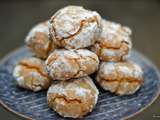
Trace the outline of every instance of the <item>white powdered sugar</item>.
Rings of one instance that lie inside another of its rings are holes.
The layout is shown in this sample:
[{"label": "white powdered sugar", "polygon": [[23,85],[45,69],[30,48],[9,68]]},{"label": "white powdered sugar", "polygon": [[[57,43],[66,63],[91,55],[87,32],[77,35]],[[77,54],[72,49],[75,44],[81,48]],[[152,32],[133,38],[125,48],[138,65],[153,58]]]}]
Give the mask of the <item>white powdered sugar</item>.
[{"label": "white powdered sugar", "polygon": [[118,69],[121,75],[133,77],[131,76],[135,76],[133,74],[134,68],[130,68],[126,66],[121,65],[123,66],[118,66]]},{"label": "white powdered sugar", "polygon": [[[113,45],[118,44],[119,44],[119,42],[125,41],[129,43],[131,42],[130,40],[130,36],[132,33],[130,29],[130,28],[122,26],[120,24],[113,22],[108,21],[103,19],[102,22],[103,27],[102,28],[102,32],[99,40],[105,39],[106,41],[110,41],[111,43],[113,40]],[[102,39],[101,38],[102,36]]]},{"label": "white powdered sugar", "polygon": [[45,67],[43,61],[39,59],[34,57],[29,57],[31,58],[25,58],[20,61],[18,65],[16,65],[13,71],[13,75],[15,78],[19,86],[21,87],[35,91],[40,91],[38,90],[46,89],[46,87],[48,87],[50,83],[50,80],[48,76],[47,77],[47,72],[45,71]]},{"label": "white powdered sugar", "polygon": [[140,66],[136,64],[133,64],[133,65],[135,69],[135,71],[133,73],[134,76],[138,78],[143,78],[143,72]]},{"label": "white powdered sugar", "polygon": [[98,72],[96,80],[105,90],[110,90],[108,91],[113,92],[120,95],[126,95],[135,93],[140,87],[142,85],[143,81],[143,73],[140,67],[135,63],[131,61],[123,61],[119,62],[103,62],[101,63],[99,72]]},{"label": "white powdered sugar", "polygon": [[[101,32],[101,19],[100,15],[96,12],[91,11],[87,10],[82,7],[74,6],[68,6],[66,7],[61,9],[55,14],[53,16],[50,21],[51,21],[50,27],[50,31],[52,36],[55,43],[56,44],[62,47],[64,47],[68,49],[74,48],[76,48],[74,49],[87,47],[94,44],[96,40],[99,36]],[[62,40],[64,44],[60,43]]]},{"label": "white powdered sugar", "polygon": [[104,75],[107,74],[111,74],[115,71],[115,67],[113,63],[111,62],[105,63],[107,62],[102,62],[100,66],[100,71],[99,69],[100,73],[100,74]]},{"label": "white powdered sugar", "polygon": [[102,74],[99,76],[103,76],[102,77],[107,75],[111,75],[111,73],[113,78],[114,74],[115,73],[120,75],[118,76],[123,76],[125,80],[125,76],[126,78],[127,76],[132,78],[141,79],[143,74],[143,73],[140,67],[133,62],[129,61],[125,61],[127,62],[117,62],[119,63],[111,62],[102,62],[100,66],[100,69],[99,74]]},{"label": "white powdered sugar", "polygon": [[101,55],[103,56],[107,56],[111,58],[112,57],[117,57],[121,56],[121,52],[118,50],[110,49],[104,48],[106,49],[102,49]]},{"label": "white powdered sugar", "polygon": [[102,19],[102,32],[96,44],[91,47],[91,50],[95,52],[98,56],[99,54],[99,58],[104,61],[117,61],[124,60],[129,53],[130,50],[132,46],[131,38],[130,40],[131,30],[127,27],[121,26],[120,24],[112,22]]},{"label": "white powdered sugar", "polygon": [[49,22],[47,21],[45,22],[43,22],[36,25],[31,29],[26,38],[25,41],[28,42],[32,39],[30,38],[33,38],[37,32],[41,32],[46,34],[48,37],[49,33],[49,30],[48,25],[49,27]]},{"label": "white powdered sugar", "polygon": [[[50,55],[46,61],[48,72],[49,70],[49,74],[52,78],[54,80],[58,79],[59,80],[66,80],[68,79],[81,77],[86,76],[94,72],[98,69],[99,62],[98,57],[96,54],[91,52],[91,51],[83,49],[79,50],[70,50],[58,49],[60,50],[56,50],[51,54]],[[56,57],[56,58],[53,57],[57,56]]]},{"label": "white powdered sugar", "polygon": [[75,92],[77,96],[86,97],[87,97],[87,94],[86,93],[90,94],[92,92],[90,90],[79,87],[76,87],[75,90],[77,92]]},{"label": "white powdered sugar", "polygon": [[48,92],[48,94],[51,93],[57,93],[61,94],[66,95],[66,92],[62,84],[55,84],[57,85],[53,84],[49,87],[47,94]]},{"label": "white powdered sugar", "polygon": [[96,60],[97,63],[99,63],[99,61],[98,56],[94,53],[86,49],[79,49],[75,52],[79,53],[77,54],[83,57],[91,57]]},{"label": "white powdered sugar", "polygon": [[[92,94],[91,93],[93,88],[95,92],[94,94],[95,102],[96,103],[97,103],[98,95],[99,93],[96,87],[92,81],[91,78],[87,77],[83,77],[81,78],[73,79],[69,81],[68,81],[53,83],[49,89],[47,93],[47,95],[51,94],[55,94],[56,95],[68,97],[68,98],[71,97],[70,94],[70,92],[72,92],[76,95],[73,97],[78,98],[83,98],[83,100],[88,100],[85,98],[90,97],[87,95],[94,95]],[[79,85],[80,82],[83,82],[83,84],[87,84],[91,86],[91,88],[84,88],[80,86]]]},{"label": "white powdered sugar", "polygon": [[13,72],[13,76],[14,76],[16,80],[18,85],[22,87],[25,87],[25,80],[24,76],[23,76],[19,73],[24,69],[19,65],[15,67]]},{"label": "white powdered sugar", "polygon": [[96,102],[97,104],[99,92],[96,86],[93,82],[93,80],[89,77],[85,77],[89,80],[85,81],[92,86],[91,87],[94,89],[95,93],[95,97],[94,95],[95,100],[94,100],[96,105]]}]

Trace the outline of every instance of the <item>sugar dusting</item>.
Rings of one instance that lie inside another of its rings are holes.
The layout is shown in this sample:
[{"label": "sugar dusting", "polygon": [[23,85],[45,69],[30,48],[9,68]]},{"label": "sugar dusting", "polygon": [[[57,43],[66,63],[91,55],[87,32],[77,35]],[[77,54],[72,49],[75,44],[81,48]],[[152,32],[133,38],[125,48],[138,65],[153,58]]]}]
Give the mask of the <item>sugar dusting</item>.
[{"label": "sugar dusting", "polygon": [[[61,45],[64,47],[68,49],[70,49],[71,46],[75,48],[83,48],[94,44],[96,40],[99,36],[101,32],[101,19],[100,15],[96,12],[87,10],[82,7],[74,6],[68,6],[66,7],[61,9],[56,13],[51,21],[54,20],[54,25],[53,25],[56,31],[57,38],[61,38],[60,39],[65,38],[64,41],[65,41],[65,45]],[[51,29],[51,33],[53,34],[53,38],[55,34],[53,30],[52,29],[52,24],[50,25]],[[85,24],[82,25],[80,24],[82,21],[86,21]],[[59,44],[59,40],[58,41],[55,37],[55,43],[58,42]],[[73,35],[75,36],[73,37],[69,37]],[[95,18],[96,16],[96,20]]]},{"label": "sugar dusting", "polygon": [[[94,53],[90,51],[85,49],[77,50],[69,50],[60,49],[56,50],[51,54],[50,55],[46,61],[46,65],[52,57],[57,55],[58,56],[55,61],[54,59],[52,63],[51,61],[51,64],[47,65],[47,68],[49,72],[50,76],[52,76],[52,78],[56,80],[57,79],[63,80],[74,77],[74,78],[81,77],[85,76],[94,72],[98,68],[99,62],[98,56]],[[68,78],[64,77],[65,73],[71,73],[66,77]],[[86,66],[89,65],[90,65],[93,64],[92,68]],[[77,62],[72,62],[73,60]],[[85,71],[89,71],[88,73]],[[78,75],[75,75],[76,74]]]},{"label": "sugar dusting", "polygon": [[141,68],[135,63],[131,61],[126,61],[128,62],[117,62],[119,63],[111,62],[102,62],[100,66],[100,72],[98,73],[108,75],[114,73],[116,71],[120,74],[126,76],[133,77],[138,79],[142,78],[143,73]]},{"label": "sugar dusting", "polygon": [[49,26],[49,21],[45,21],[47,22],[43,22],[36,25],[31,29],[27,36],[25,40],[26,42],[30,42],[28,41],[31,40],[32,36],[33,38],[37,32],[42,32],[46,34],[47,35],[49,35],[49,31],[48,24]]},{"label": "sugar dusting", "polygon": [[58,83],[54,84],[54,82],[49,89],[47,93],[47,95],[52,94],[65,95],[63,96],[69,97],[69,91],[74,91],[75,95],[79,98],[79,97],[84,99],[85,101],[86,99],[87,98],[90,93],[91,95],[91,89],[88,88],[88,89],[82,87],[77,84],[77,83],[82,82],[88,84],[96,91],[94,95],[95,100],[94,100],[96,105],[98,99],[98,95],[99,93],[96,87],[92,81],[91,78],[87,77],[83,77],[81,78],[74,79],[70,81],[62,81]]},{"label": "sugar dusting", "polygon": [[[97,44],[95,45],[93,45],[92,50],[98,54],[99,54],[100,59],[106,61],[106,58],[108,58],[107,61],[119,61],[120,58],[124,59],[127,55],[129,52],[132,46],[131,37],[130,39],[131,31],[128,27],[126,27],[114,22],[112,22],[102,19],[102,31],[100,37],[97,41]],[[126,48],[127,46],[127,50]]]}]

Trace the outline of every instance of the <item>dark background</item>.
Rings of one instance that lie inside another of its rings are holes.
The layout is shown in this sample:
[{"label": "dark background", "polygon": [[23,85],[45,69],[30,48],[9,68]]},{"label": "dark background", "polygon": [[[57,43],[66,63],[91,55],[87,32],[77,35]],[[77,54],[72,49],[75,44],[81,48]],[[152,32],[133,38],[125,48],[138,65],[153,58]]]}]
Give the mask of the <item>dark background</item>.
[{"label": "dark background", "polygon": [[[112,21],[119,22],[130,27],[133,31],[132,40],[134,49],[135,48],[152,60],[157,66],[159,69],[160,67],[160,9],[160,1],[153,0],[147,1],[149,0],[136,0],[132,1],[128,0],[118,0],[120,1],[114,0],[110,1],[104,0],[84,0],[80,1],[74,0],[14,0],[10,1],[0,1],[0,58],[1,58],[16,48],[24,44],[24,39],[26,35],[31,27],[39,22],[49,19],[51,15],[55,13],[55,11],[67,5],[80,5],[90,9],[98,11],[101,15],[103,17],[107,19]],[[134,117],[128,120],[160,120],[160,96],[149,108]],[[12,114],[0,107],[0,120],[20,120],[18,117]]]}]

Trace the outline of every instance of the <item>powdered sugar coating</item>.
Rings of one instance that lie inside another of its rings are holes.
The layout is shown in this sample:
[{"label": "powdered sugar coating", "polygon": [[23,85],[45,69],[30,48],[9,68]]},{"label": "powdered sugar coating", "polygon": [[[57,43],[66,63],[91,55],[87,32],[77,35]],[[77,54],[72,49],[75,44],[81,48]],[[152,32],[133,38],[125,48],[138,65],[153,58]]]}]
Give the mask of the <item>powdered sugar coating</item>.
[{"label": "powdered sugar coating", "polygon": [[91,47],[91,50],[95,52],[99,57],[101,60],[106,61],[119,61],[124,60],[129,53],[130,50],[132,46],[131,39],[130,40],[131,30],[127,27],[121,26],[120,24],[108,21],[103,19],[102,22],[102,32],[100,38],[98,39],[96,44]]},{"label": "powdered sugar coating", "polygon": [[[65,117],[69,117],[78,118],[83,116],[89,112],[91,112],[94,106],[96,105],[98,97],[99,92],[96,87],[92,81],[93,80],[89,77],[81,77],[83,78],[72,79],[68,81],[64,81],[54,82],[53,83],[49,89],[47,93],[47,98],[49,106],[61,115]],[[71,105],[77,107],[73,109],[71,109],[67,108],[71,106]],[[60,108],[63,107],[63,109]],[[78,108],[78,112],[77,110]]]},{"label": "powdered sugar coating", "polygon": [[53,40],[50,40],[49,34],[49,30],[48,25],[49,27],[49,22],[47,21],[43,22],[42,22],[33,27],[28,34],[25,40],[25,41],[27,45],[32,51],[33,53],[34,51],[35,55],[41,58],[45,58],[44,59],[49,56],[47,55],[52,51],[54,50],[55,46],[52,41]]},{"label": "powdered sugar coating", "polygon": [[43,22],[42,22],[34,26],[29,33],[26,38],[26,42],[29,42],[31,37],[32,38],[33,38],[36,32],[41,32],[46,34],[47,36],[49,33],[49,29],[48,28],[49,22],[47,21]]},{"label": "powdered sugar coating", "polygon": [[94,53],[90,51],[85,49],[73,50],[57,49],[51,54],[50,55],[46,61],[47,69],[49,73],[53,80],[68,80],[68,79],[81,77],[89,75],[95,72],[98,68],[99,63],[98,56]]},{"label": "powdered sugar coating", "polygon": [[102,87],[103,88],[117,94],[122,95],[126,95],[135,93],[140,87],[142,85],[143,81],[143,72],[141,68],[136,63],[129,61],[126,61],[122,62],[116,62],[118,63],[112,62],[102,62],[100,66],[100,68],[97,75],[97,81]]},{"label": "powdered sugar coating", "polygon": [[36,91],[34,92],[38,91],[48,88],[50,84],[50,78],[49,78],[47,73],[46,70],[45,66],[44,61],[41,60],[37,58],[31,57],[32,58],[27,58],[23,59],[19,62],[20,63],[16,65],[13,72],[13,75],[16,80],[18,85],[21,87],[31,90]]},{"label": "powdered sugar coating", "polygon": [[73,49],[84,48],[94,44],[95,42],[98,38],[101,32],[101,19],[100,15],[96,12],[87,10],[82,7],[78,6],[68,6],[63,8],[58,11],[51,17],[50,22],[50,32],[54,43],[61,47],[64,47],[68,49]]}]

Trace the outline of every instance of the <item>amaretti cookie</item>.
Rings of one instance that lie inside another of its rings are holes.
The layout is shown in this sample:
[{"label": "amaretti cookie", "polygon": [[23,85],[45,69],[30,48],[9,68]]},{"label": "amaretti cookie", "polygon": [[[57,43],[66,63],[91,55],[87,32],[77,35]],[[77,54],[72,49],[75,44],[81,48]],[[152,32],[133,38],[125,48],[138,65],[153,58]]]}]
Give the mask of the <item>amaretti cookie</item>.
[{"label": "amaretti cookie", "polygon": [[97,81],[100,85],[104,89],[116,94],[121,95],[127,95],[135,93],[140,87],[142,85],[143,81],[143,73],[141,68],[137,64],[130,61],[126,61],[122,62],[116,62],[118,63],[112,62],[102,62],[100,66],[100,68],[97,75]]},{"label": "amaretti cookie", "polygon": [[64,117],[79,118],[80,118],[87,114],[87,113],[92,111],[97,102],[99,92],[98,91],[91,78],[89,77],[81,77],[83,78],[72,79],[68,81],[54,81],[50,88],[49,89],[47,95],[47,100],[50,107],[51,108],[55,110],[58,114]]},{"label": "amaretti cookie", "polygon": [[47,73],[44,61],[43,61],[39,59],[34,57],[29,57],[31,58],[25,58],[20,61],[15,67],[14,72],[13,70],[13,75],[15,78],[19,86],[33,91],[39,91],[45,89],[46,89],[50,86],[51,82],[50,78]]},{"label": "amaretti cookie", "polygon": [[131,39],[130,40],[131,30],[127,27],[121,26],[120,24],[113,22],[108,21],[103,19],[102,22],[102,31],[101,35],[97,41],[91,48],[91,50],[95,52],[99,57],[101,60],[106,61],[120,61],[125,59],[128,54],[132,46]]},{"label": "amaretti cookie", "polygon": [[52,78],[54,80],[68,80],[68,79],[81,77],[89,75],[93,73],[98,69],[99,61],[98,56],[94,53],[86,49],[72,50],[58,49],[51,53],[47,60],[46,59],[47,70],[49,74]]},{"label": "amaretti cookie", "polygon": [[36,56],[44,59],[48,57],[49,53],[54,50],[55,46],[49,36],[49,30],[48,26],[49,22],[47,21],[43,22],[42,22],[33,27],[29,33],[28,34],[25,40],[25,41],[27,45]]},{"label": "amaretti cookie", "polygon": [[95,42],[98,38],[101,32],[101,18],[99,14],[97,12],[84,9],[83,7],[77,6],[68,6],[63,8],[58,11],[51,17],[50,22],[50,33],[54,43],[60,47],[64,47],[68,49],[71,49],[84,48],[94,44]]}]

